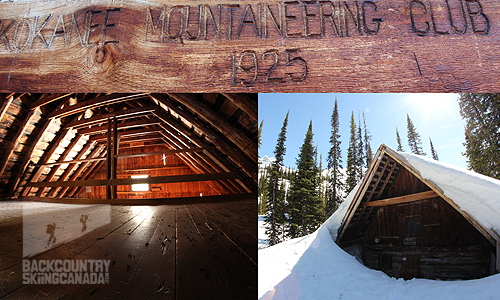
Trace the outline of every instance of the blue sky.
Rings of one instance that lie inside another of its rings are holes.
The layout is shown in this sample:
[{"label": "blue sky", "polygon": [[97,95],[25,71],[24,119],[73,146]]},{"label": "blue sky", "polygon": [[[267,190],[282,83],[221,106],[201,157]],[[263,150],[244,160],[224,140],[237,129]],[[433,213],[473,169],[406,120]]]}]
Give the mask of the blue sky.
[{"label": "blue sky", "polygon": [[464,131],[465,121],[460,117],[457,99],[460,95],[454,94],[259,94],[259,121],[264,120],[262,135],[262,145],[259,151],[259,156],[267,155],[272,158],[278,135],[288,110],[290,111],[286,145],[285,166],[295,167],[299,149],[303,142],[310,120],[313,121],[314,142],[318,147],[318,155],[323,154],[323,167],[325,167],[327,154],[330,147],[329,141],[331,129],[330,121],[336,96],[338,101],[340,120],[340,129],[343,164],[345,168],[349,138],[349,124],[352,111],[358,124],[358,115],[364,111],[368,130],[372,133],[371,147],[374,153],[382,143],[396,149],[396,126],[401,137],[404,150],[410,152],[407,140],[407,123],[406,114],[408,113],[421,137],[424,151],[430,157],[429,136],[441,161],[463,168],[467,167],[466,158],[461,154],[465,151],[464,142]]}]

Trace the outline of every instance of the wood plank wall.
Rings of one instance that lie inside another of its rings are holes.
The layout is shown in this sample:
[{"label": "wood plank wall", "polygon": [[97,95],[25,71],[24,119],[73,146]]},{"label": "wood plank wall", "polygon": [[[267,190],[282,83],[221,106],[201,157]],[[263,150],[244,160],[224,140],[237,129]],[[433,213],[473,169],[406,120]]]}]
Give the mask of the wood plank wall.
[{"label": "wood plank wall", "polygon": [[[363,259],[366,265],[383,271],[392,276],[410,279],[414,277],[448,279],[466,279],[479,278],[489,275],[490,269],[490,249],[488,241],[467,221],[462,216],[439,197],[430,199],[395,205],[380,207],[365,233],[363,244]],[[387,198],[420,192],[429,188],[409,173],[406,169],[402,169],[395,179],[393,184],[386,192]],[[420,233],[410,233],[406,227],[407,218],[418,217],[420,221]],[[410,258],[415,260],[414,272],[410,275],[406,273],[407,262]],[[405,242],[405,238],[414,239],[415,245]]]},{"label": "wood plank wall", "polygon": [[[186,165],[175,155],[167,155],[164,163],[161,155],[148,156],[119,159],[117,169],[117,178],[129,178],[133,175],[149,175],[150,177],[161,176],[179,175],[196,174],[193,170]],[[181,183],[172,183],[154,184],[150,185],[148,192],[133,192],[131,186],[118,186],[117,192],[118,198],[125,199],[158,198],[187,197],[197,197],[201,194],[204,196],[228,194],[215,182],[185,182]],[[79,195],[80,198],[87,198],[106,199],[106,187],[90,187],[82,191]],[[104,164],[92,179],[106,179],[106,165]],[[122,155],[141,153],[145,151],[140,148],[134,148],[119,152]],[[147,147],[147,152],[155,152],[164,150],[168,150],[165,146]]]}]

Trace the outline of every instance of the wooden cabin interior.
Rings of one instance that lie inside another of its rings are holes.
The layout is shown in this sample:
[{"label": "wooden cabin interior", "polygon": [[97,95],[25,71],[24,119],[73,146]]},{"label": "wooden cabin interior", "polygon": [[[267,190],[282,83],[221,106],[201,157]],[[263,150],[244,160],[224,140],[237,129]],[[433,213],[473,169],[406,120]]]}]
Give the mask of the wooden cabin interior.
[{"label": "wooden cabin interior", "polygon": [[[70,93],[52,94],[12,93],[0,95],[0,235],[0,299],[73,299],[86,297],[136,299],[255,299],[257,294],[257,230],[255,214],[257,210],[257,94],[88,94]],[[101,259],[111,261],[107,284],[27,284],[23,282],[23,260],[51,260]]]},{"label": "wooden cabin interior", "polygon": [[349,209],[340,228],[337,243],[348,252],[355,255],[368,267],[383,271],[390,276],[405,279],[417,278],[440,279],[472,279],[481,278],[496,273],[495,264],[495,243],[474,220],[467,219],[451,204],[438,193],[410,167],[398,160],[390,149],[386,152],[382,146],[376,155],[377,159],[368,172]]}]

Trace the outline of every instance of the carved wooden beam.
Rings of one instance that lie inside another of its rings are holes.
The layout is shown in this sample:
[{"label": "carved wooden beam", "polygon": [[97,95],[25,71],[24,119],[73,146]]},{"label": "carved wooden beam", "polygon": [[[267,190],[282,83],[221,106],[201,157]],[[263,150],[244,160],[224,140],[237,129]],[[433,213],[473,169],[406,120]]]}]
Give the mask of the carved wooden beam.
[{"label": "carved wooden beam", "polygon": [[106,0],[84,1],[3,1],[0,16],[0,90],[11,91],[25,90],[47,92],[75,90],[117,92],[128,91],[213,92],[422,92],[479,92],[500,90],[500,29],[497,25],[500,18],[500,5],[498,1],[477,0],[455,1],[388,0],[372,1],[268,1],[254,0],[221,2],[213,0],[193,1],[163,1],[143,0],[118,1]]}]

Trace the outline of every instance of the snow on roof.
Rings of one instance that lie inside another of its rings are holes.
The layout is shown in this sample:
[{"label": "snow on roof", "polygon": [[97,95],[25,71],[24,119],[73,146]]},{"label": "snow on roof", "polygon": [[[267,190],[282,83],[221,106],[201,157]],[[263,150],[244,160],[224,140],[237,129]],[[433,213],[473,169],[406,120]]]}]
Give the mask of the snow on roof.
[{"label": "snow on roof", "polygon": [[419,172],[422,177],[431,182],[442,191],[444,195],[460,207],[460,209],[468,214],[472,217],[486,230],[494,230],[498,235],[500,232],[500,181],[483,175],[422,156],[403,152],[395,152],[406,160],[409,165]]}]

